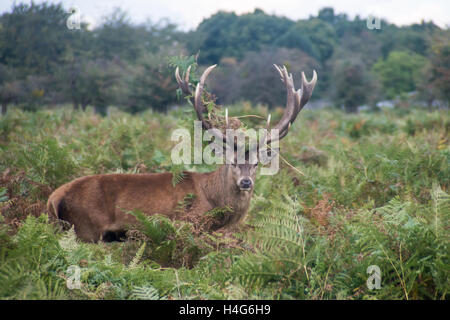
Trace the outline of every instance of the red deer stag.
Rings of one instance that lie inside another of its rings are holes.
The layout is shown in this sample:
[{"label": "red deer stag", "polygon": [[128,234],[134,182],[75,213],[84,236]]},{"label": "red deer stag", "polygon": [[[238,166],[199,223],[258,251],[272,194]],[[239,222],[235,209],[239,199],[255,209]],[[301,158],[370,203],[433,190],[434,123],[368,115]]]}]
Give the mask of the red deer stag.
[{"label": "red deer stag", "polygon": [[[139,210],[148,215],[161,214],[171,218],[184,219],[176,214],[178,205],[189,193],[194,195],[188,214],[202,216],[211,209],[225,207],[231,208],[232,212],[227,213],[225,219],[210,229],[233,226],[242,221],[248,209],[253,192],[253,187],[257,164],[250,164],[248,158],[244,164],[224,164],[215,171],[207,173],[186,172],[181,182],[172,185],[172,173],[128,174],[108,174],[87,176],[76,179],[58,188],[50,196],[47,205],[50,214],[73,225],[77,236],[82,240],[92,242],[117,240],[125,235],[126,227],[136,223],[136,218],[126,211]],[[287,134],[291,124],[311,97],[317,78],[315,70],[311,82],[307,82],[303,72],[301,90],[295,91],[292,75],[288,73],[286,67],[282,68],[276,67],[287,90],[287,104],[282,118],[274,128],[279,130],[278,141]],[[204,70],[193,96],[189,79],[189,69],[182,79],[177,68],[175,73],[177,82],[185,94],[189,95],[198,117],[205,130],[212,127],[203,114],[206,110],[202,98],[205,80],[215,65]],[[269,134],[266,142],[268,146],[272,140]],[[227,137],[221,132],[224,143]]]}]

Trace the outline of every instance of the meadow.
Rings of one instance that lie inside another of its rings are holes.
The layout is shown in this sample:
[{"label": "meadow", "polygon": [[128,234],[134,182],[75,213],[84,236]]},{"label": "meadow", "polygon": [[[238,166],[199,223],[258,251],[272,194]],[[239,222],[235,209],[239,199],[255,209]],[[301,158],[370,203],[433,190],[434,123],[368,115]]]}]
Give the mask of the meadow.
[{"label": "meadow", "polygon": [[[72,229],[47,214],[45,205],[50,193],[60,185],[80,176],[101,173],[131,172],[135,173],[172,171],[176,176],[183,170],[210,171],[213,165],[172,166],[170,154],[173,143],[169,141],[171,130],[191,124],[192,108],[182,108],[164,113],[148,111],[134,116],[114,109],[106,118],[88,111],[74,111],[69,107],[31,112],[11,109],[0,121],[0,299],[449,299],[450,148],[449,143],[450,118],[447,110],[430,111],[414,108],[348,114],[336,109],[303,110],[281,145],[280,171],[275,176],[258,176],[250,210],[243,226],[234,233],[201,233],[191,224],[155,216],[150,218],[134,211],[141,224],[129,233],[129,241],[93,244],[78,241]],[[263,107],[242,103],[230,107],[231,115],[255,114],[265,117],[269,111]],[[379,288],[370,290],[367,285],[368,266],[379,266],[381,280]],[[264,121],[254,118],[243,118],[248,126],[262,126]],[[80,288],[69,289],[66,284],[79,279]],[[282,109],[275,109],[272,122],[281,116]]]}]

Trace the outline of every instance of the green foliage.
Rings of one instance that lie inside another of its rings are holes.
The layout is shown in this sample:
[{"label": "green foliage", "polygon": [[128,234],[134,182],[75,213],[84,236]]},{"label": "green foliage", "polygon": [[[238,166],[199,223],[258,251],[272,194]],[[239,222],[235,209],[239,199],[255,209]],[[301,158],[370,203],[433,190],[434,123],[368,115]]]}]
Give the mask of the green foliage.
[{"label": "green foliage", "polygon": [[[380,98],[373,91],[373,86],[380,81],[388,98],[420,88],[422,97],[430,104],[436,99],[448,101],[448,30],[441,29],[432,22],[399,27],[382,20],[383,30],[367,30],[365,18],[357,16],[351,19],[346,14],[334,12],[332,7],[323,8],[315,15],[295,21],[287,18],[268,14],[259,9],[243,14],[219,11],[201,22],[195,30],[184,32],[168,20],[133,24],[127,13],[118,8],[106,14],[100,24],[92,28],[82,21],[79,29],[69,30],[66,24],[71,13],[66,5],[43,3],[14,3],[10,11],[0,15],[0,101],[3,115],[11,105],[32,111],[38,110],[47,104],[58,106],[64,103],[71,103],[75,109],[93,107],[96,112],[105,116],[109,107],[119,106],[133,114],[151,109],[165,112],[177,102],[174,92],[177,86],[170,68],[178,66],[183,73],[192,64],[191,79],[194,85],[198,81],[194,69],[202,69],[205,65],[217,64],[224,67],[213,87],[221,102],[231,103],[244,99],[274,107],[281,104],[281,84],[273,85],[279,79],[268,67],[274,63],[287,65],[296,74],[299,65],[309,74],[314,69],[318,71],[319,79],[313,98],[336,99],[352,106],[372,102],[371,96]],[[371,79],[373,74],[379,76],[380,80]]]},{"label": "green foliage", "polygon": [[345,58],[335,62],[332,76],[332,80],[336,85],[334,89],[335,93],[336,104],[339,106],[343,105],[348,112],[355,112],[359,106],[372,101],[374,90],[374,81],[365,64],[359,58]]},{"label": "green foliage", "polygon": [[6,202],[8,200],[7,189],[5,187],[1,187],[0,190],[0,202]]},{"label": "green foliage", "polygon": [[422,56],[412,52],[402,51],[392,51],[387,58],[388,59],[378,61],[373,67],[373,71],[380,77],[383,88],[383,93],[387,98],[392,98],[401,93],[413,91],[415,90],[419,80],[421,68],[425,65],[425,58]]},{"label": "green foliage", "polygon": [[135,287],[131,296],[132,299],[141,300],[159,300],[160,298],[158,292],[154,287],[150,286],[145,286],[141,287]]},{"label": "green foliage", "polygon": [[172,223],[167,217],[159,215],[149,216],[146,215],[140,211],[134,211],[129,214],[134,215],[141,224],[142,228],[142,232],[156,245],[160,245],[161,244],[170,238],[175,234],[175,229]]},{"label": "green foliage", "polygon": [[184,165],[173,165],[170,171],[172,174],[172,182],[173,186],[174,186],[179,183],[185,178],[186,174],[184,170]]},{"label": "green foliage", "polygon": [[173,72],[168,68],[166,55],[157,54],[142,56],[138,61],[138,66],[135,74],[131,79],[130,85],[131,89],[128,100],[126,104],[130,106],[126,109],[133,113],[151,108],[158,111],[167,111],[167,107],[171,104],[176,102],[176,96],[174,93],[178,88],[176,83],[173,79]]},{"label": "green foliage", "polygon": [[[402,202],[397,198],[390,201],[386,206],[370,211],[360,210],[350,217],[333,212],[330,220],[333,225],[340,226],[332,239],[328,238],[315,230],[310,223],[299,214],[298,202],[287,199],[285,205],[279,202],[268,204],[269,211],[261,213],[254,223],[255,229],[246,236],[253,245],[255,253],[244,255],[237,260],[231,273],[235,275],[243,287],[249,287],[253,290],[266,290],[274,284],[285,293],[277,298],[304,298],[315,299],[330,298],[333,290],[338,298],[353,293],[347,289],[349,285],[359,291],[354,297],[365,298],[376,298],[417,299],[421,297],[436,299],[444,299],[448,294],[448,286],[446,282],[446,266],[449,262],[448,253],[448,239],[438,238],[433,229],[445,227],[437,220],[428,220],[435,215],[446,214],[448,224],[448,196],[436,186],[432,192],[441,194],[439,210],[423,210],[422,206],[409,202]],[[365,285],[367,277],[365,270],[370,265],[378,265],[382,271],[382,288],[378,291],[369,291]]]},{"label": "green foliage", "polygon": [[178,203],[176,210],[176,212],[183,213],[187,212],[192,206],[194,201],[196,197],[195,194],[189,193],[183,198],[183,200]]},{"label": "green foliage", "polygon": [[[131,238],[127,242],[91,244],[78,241],[73,229],[64,231],[41,211],[27,217],[21,207],[24,200],[34,203],[45,203],[47,196],[33,197],[30,191],[45,187],[56,187],[73,178],[94,173],[126,172],[130,173],[171,171],[177,181],[185,169],[169,164],[171,145],[167,143],[167,132],[183,123],[178,110],[165,115],[146,111],[142,116],[132,116],[115,109],[108,118],[69,109],[30,113],[12,109],[0,122],[1,137],[0,146],[0,297],[4,299],[407,299],[448,299],[449,227],[450,199],[449,195],[450,175],[448,138],[449,118],[445,110],[432,112],[416,109],[350,114],[335,110],[304,110],[281,143],[281,154],[295,169],[280,161],[280,171],[274,176],[256,177],[254,195],[245,225],[231,237],[220,233],[200,234],[192,224],[168,219],[159,215],[149,217],[138,211],[132,212],[140,224],[129,231]],[[257,114],[266,117],[268,110],[245,103],[230,106],[229,115]],[[381,271],[381,289],[369,290],[366,284],[369,265],[378,265]],[[68,289],[67,280],[74,276],[73,267],[79,267],[80,289]],[[189,193],[178,206],[179,213],[188,211],[195,197]],[[227,214],[225,208],[217,208],[206,214],[217,215]],[[323,157],[324,161],[310,161],[305,152]],[[249,126],[257,126],[259,119],[241,118]],[[198,166],[192,170],[212,169]]]},{"label": "green foliage", "polygon": [[205,214],[210,216],[215,219],[220,219],[224,217],[227,214],[234,211],[229,207],[227,206],[223,207],[217,207],[210,210],[205,213]]},{"label": "green foliage", "polygon": [[23,225],[12,241],[12,245],[3,252],[0,270],[0,297],[11,299],[59,299],[67,297],[65,293],[63,280],[57,274],[63,264],[63,259],[58,255],[59,249],[57,240],[54,234],[55,230],[48,222],[47,216],[43,215],[38,218],[28,217]]},{"label": "green foliage", "polygon": [[56,139],[52,138],[47,138],[40,142],[24,147],[18,159],[18,165],[22,167],[27,171],[29,176],[35,181],[43,184],[47,184],[55,187],[64,183],[75,173],[76,168],[76,164],[68,151],[68,147],[61,147]]},{"label": "green foliage", "polygon": [[271,15],[265,13],[258,8],[252,13],[237,15],[233,12],[219,12],[201,22],[196,31],[202,41],[196,41],[192,42],[198,46],[193,48],[192,44],[187,44],[191,52],[202,51],[200,58],[202,63],[209,64],[217,63],[223,57],[235,57],[242,58],[245,52],[252,51],[258,51],[263,47],[274,43],[279,35],[287,32],[294,22],[286,18],[281,18]]},{"label": "green foliage", "polygon": [[[192,263],[196,262],[205,249],[205,245],[193,237],[191,225],[186,223],[175,223],[166,217],[158,214],[152,216],[148,216],[136,210],[129,213],[136,217],[139,223],[138,229],[144,237],[144,240],[150,245],[146,252],[148,257],[153,260],[162,265],[187,266],[192,266]],[[179,205],[178,211],[188,209],[184,206],[189,206],[193,199],[193,195],[187,195],[182,204]],[[145,247],[142,246],[133,260],[130,264],[135,266],[144,253]]]},{"label": "green foliage", "polygon": [[73,38],[65,24],[67,16],[66,12],[61,4],[35,3],[28,4],[15,4],[10,12],[3,14],[0,18],[0,22],[2,26],[0,34],[0,62],[18,68],[23,72],[29,72],[33,75],[36,74],[40,75],[48,73],[52,69],[55,64],[60,63],[67,41]]},{"label": "green foliage", "polygon": [[442,39],[438,38],[432,45],[430,51],[431,51],[430,58],[427,62],[426,66],[422,70],[421,78],[419,82],[419,89],[421,92],[423,99],[424,97],[429,104],[433,98],[438,97],[443,100],[449,102],[450,100],[450,48],[450,43],[448,35],[449,30],[445,30],[447,34],[442,35]]},{"label": "green foliage", "polygon": [[[184,170],[209,171],[215,166],[201,165],[191,167],[171,164],[168,133],[175,128],[192,126],[193,107],[168,110],[168,105],[175,103],[173,70],[178,66],[182,75],[191,66],[190,80],[195,86],[199,79],[196,53],[201,51],[200,64],[221,64],[208,83],[222,103],[235,102],[229,109],[230,117],[253,114],[260,117],[240,118],[249,127],[260,126],[271,108],[284,104],[285,94],[274,70],[268,67],[274,63],[286,65],[298,83],[300,71],[318,70],[317,98],[332,98],[352,112],[360,104],[376,102],[378,74],[386,98],[418,89],[430,105],[435,97],[448,102],[448,30],[442,30],[431,22],[399,27],[382,20],[383,31],[367,30],[364,18],[336,14],[332,8],[324,8],[315,16],[297,21],[267,14],[260,10],[241,15],[220,12],[203,21],[197,29],[184,34],[171,23],[133,25],[120,9],[107,17],[100,26],[90,30],[84,24],[74,33],[65,27],[68,14],[60,4],[15,4],[10,12],[0,15],[0,99],[3,115],[0,119],[0,299],[439,299],[448,300],[450,152],[448,142],[450,123],[446,109],[428,113],[416,108],[346,115],[338,110],[304,110],[281,144],[281,170],[274,176],[258,176],[246,226],[233,235],[218,233],[200,234],[194,225],[158,215],[149,217],[138,211],[132,212],[140,224],[129,231],[131,240],[121,243],[83,243],[77,240],[73,229],[63,230],[44,213],[49,191],[76,177],[91,174],[114,173],[171,172],[173,186],[184,180]],[[381,290],[369,290],[366,284],[370,264],[381,267]],[[196,196],[188,193],[175,210],[180,214],[188,212]],[[79,270],[80,289],[69,289],[66,282],[74,276],[73,270]],[[230,208],[216,208],[206,213],[216,219],[226,215]],[[271,111],[273,122],[281,117],[281,107]],[[266,104],[254,107],[249,103],[239,103],[239,99]],[[214,112],[211,100],[206,98],[209,115]],[[109,106],[108,117],[99,117],[87,106],[104,115]],[[187,49],[187,55],[165,58]],[[64,106],[54,106],[61,103],[72,103],[75,110]],[[48,101],[54,110],[40,110]],[[139,116],[127,114],[119,110],[140,112]],[[162,114],[146,110],[150,108],[169,112]],[[7,107],[12,104],[22,107],[25,111]]]},{"label": "green foliage", "polygon": [[[175,71],[179,67],[179,73],[182,78],[186,73],[190,66],[189,82],[195,87],[200,80],[197,74],[198,65],[197,60],[197,55],[193,55],[186,57],[181,55],[179,56],[173,56],[168,59],[168,65]],[[179,101],[183,95],[181,88],[177,88],[177,95]],[[191,103],[190,100],[191,97],[187,96],[185,98],[188,103]]]}]

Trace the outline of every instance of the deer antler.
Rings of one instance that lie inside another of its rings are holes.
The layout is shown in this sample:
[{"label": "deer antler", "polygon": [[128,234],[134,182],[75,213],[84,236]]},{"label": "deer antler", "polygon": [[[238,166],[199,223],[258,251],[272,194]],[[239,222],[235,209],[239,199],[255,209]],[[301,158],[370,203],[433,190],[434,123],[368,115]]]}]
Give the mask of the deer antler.
[{"label": "deer antler", "polygon": [[[190,100],[196,112],[198,118],[202,123],[203,128],[207,130],[212,128],[212,125],[206,121],[203,114],[207,110],[202,100],[202,96],[206,79],[210,73],[217,65],[216,64],[207,68],[203,73],[197,85],[194,96],[189,86],[189,78],[191,66],[189,66],[183,80],[179,74],[179,68],[177,67],[175,71],[175,75],[177,82],[184,93],[186,95],[191,97]],[[215,130],[214,134],[215,134],[217,138],[221,140],[225,143],[227,143],[226,136],[219,130]]]},{"label": "deer antler", "polygon": [[[292,74],[289,74],[286,67],[281,68],[276,65],[274,65],[280,75],[282,82],[285,84],[287,93],[287,101],[285,110],[281,119],[273,129],[278,129],[279,134],[276,140],[279,140],[286,136],[289,130],[291,125],[295,120],[298,114],[309,100],[311,96],[317,81],[317,75],[315,69],[313,72],[313,79],[309,82],[307,81],[304,72],[302,72],[302,82],[301,89],[295,90]],[[206,79],[210,73],[217,65],[212,65],[204,71],[196,88],[194,96],[192,93],[189,82],[189,76],[191,67],[189,66],[183,80],[180,76],[178,67],[176,68],[175,75],[177,82],[184,93],[190,97],[191,102],[204,129],[211,129],[212,125],[204,119],[203,113],[207,110],[203,103],[202,96]],[[221,139],[226,145],[227,141],[226,136],[219,130],[215,130],[216,138]],[[266,143],[269,144],[274,141],[273,137],[268,136]],[[270,123],[270,114],[267,123],[267,128]]]},{"label": "deer antler", "polygon": [[[286,67],[281,68],[276,65],[274,65],[281,77],[282,82],[285,84],[287,92],[287,101],[284,113],[281,119],[273,129],[278,129],[279,133],[278,140],[279,140],[286,136],[289,130],[291,125],[295,120],[298,114],[310,99],[317,80],[317,75],[315,69],[313,72],[313,79],[309,82],[307,81],[304,72],[302,72],[302,82],[301,89],[295,90],[292,74],[289,74]],[[274,140],[269,136],[266,143],[269,144]]]}]

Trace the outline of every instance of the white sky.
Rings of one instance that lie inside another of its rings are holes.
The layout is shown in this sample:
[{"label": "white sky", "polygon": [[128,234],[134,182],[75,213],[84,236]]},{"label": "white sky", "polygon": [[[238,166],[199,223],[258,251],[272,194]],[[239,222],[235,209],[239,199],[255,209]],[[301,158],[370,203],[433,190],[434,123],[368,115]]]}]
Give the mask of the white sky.
[{"label": "white sky", "polygon": [[[433,22],[442,27],[450,27],[450,0],[366,0],[362,1],[352,0],[337,0],[333,1],[325,0],[267,0],[263,1],[247,0],[228,0],[224,1],[202,0],[67,0],[58,1],[49,0],[54,3],[62,2],[67,9],[74,5],[80,10],[84,20],[94,26],[101,21],[101,17],[111,12],[114,8],[119,7],[127,11],[133,22],[143,22],[150,18],[154,23],[163,18],[169,18],[171,22],[178,24],[182,30],[194,29],[203,20],[219,10],[233,11],[237,13],[251,12],[256,8],[261,8],[267,13],[288,17],[294,20],[307,18],[311,15],[317,15],[319,9],[328,6],[334,7],[335,13],[346,13],[352,18],[358,14],[363,17],[372,15],[383,18],[398,25],[405,25],[413,23],[418,23],[422,20]],[[9,0],[0,0],[0,13],[10,10],[14,2],[18,3],[31,1]],[[42,0],[35,0],[35,3],[45,2]]]}]

